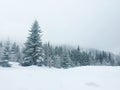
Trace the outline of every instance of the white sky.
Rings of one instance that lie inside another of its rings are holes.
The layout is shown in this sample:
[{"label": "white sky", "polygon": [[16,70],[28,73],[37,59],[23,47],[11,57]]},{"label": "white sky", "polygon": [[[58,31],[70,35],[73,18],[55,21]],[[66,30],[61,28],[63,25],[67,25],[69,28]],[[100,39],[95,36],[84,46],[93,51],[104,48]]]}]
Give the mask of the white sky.
[{"label": "white sky", "polygon": [[19,42],[23,42],[25,41],[27,36],[28,36],[28,30],[30,29],[31,25],[36,18],[38,20],[40,25],[43,32],[43,40],[44,42],[49,41],[52,43],[57,44],[63,44],[78,45],[78,44],[83,47],[94,48],[102,50],[112,51],[112,52],[116,53],[120,52],[120,4],[120,0],[0,0],[0,40],[4,40],[8,38],[8,37],[12,40],[18,41]]}]

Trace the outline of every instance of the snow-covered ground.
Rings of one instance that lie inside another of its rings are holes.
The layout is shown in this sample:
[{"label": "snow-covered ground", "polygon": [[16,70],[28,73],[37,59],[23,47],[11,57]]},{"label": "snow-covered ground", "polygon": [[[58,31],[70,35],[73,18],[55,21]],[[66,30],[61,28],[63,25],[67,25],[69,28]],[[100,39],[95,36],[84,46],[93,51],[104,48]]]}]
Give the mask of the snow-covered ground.
[{"label": "snow-covered ground", "polygon": [[95,67],[89,66],[76,68],[68,69],[59,69],[51,68],[51,69],[44,67],[35,67],[37,66],[26,67],[28,68],[17,66],[17,64],[14,64],[13,67],[9,68],[4,68],[0,67],[0,90],[120,90],[120,67],[115,67],[93,66]]}]

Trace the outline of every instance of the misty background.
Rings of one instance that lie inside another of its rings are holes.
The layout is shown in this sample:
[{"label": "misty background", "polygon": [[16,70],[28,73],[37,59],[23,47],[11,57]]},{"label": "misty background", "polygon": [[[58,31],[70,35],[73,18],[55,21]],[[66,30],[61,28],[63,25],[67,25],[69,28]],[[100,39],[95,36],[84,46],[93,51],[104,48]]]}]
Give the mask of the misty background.
[{"label": "misty background", "polygon": [[94,48],[102,50],[110,51],[115,53],[119,53],[120,51],[120,4],[120,0],[0,0],[0,40],[4,40],[8,39],[9,36],[10,40],[16,41],[20,43],[24,43],[28,34],[32,24],[36,18],[38,20],[42,31],[43,31],[43,42],[45,42],[49,41],[54,44],[64,44],[76,46],[79,45],[82,47],[90,48]]}]

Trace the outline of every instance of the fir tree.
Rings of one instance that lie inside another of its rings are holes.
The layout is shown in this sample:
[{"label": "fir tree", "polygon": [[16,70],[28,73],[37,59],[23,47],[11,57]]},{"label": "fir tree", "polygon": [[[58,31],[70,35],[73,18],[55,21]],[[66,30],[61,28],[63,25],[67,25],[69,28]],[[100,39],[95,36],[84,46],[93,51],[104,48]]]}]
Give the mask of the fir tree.
[{"label": "fir tree", "polygon": [[0,48],[3,47],[3,43],[1,41],[0,44]]},{"label": "fir tree", "polygon": [[51,62],[53,55],[53,49],[49,42],[45,44],[44,45],[43,47],[45,56],[44,59],[44,64],[45,66],[49,66],[48,63]]},{"label": "fir tree", "polygon": [[63,53],[62,57],[61,66],[64,68],[68,68],[72,66],[71,64],[71,60],[69,54],[67,50],[66,49]]},{"label": "fir tree", "polygon": [[28,38],[27,42],[25,43],[25,47],[23,52],[24,54],[22,65],[27,66],[32,65],[36,65],[41,66],[43,63],[44,58],[44,54],[42,44],[41,35],[42,37],[41,33],[42,33],[40,29],[39,25],[37,21],[36,20],[32,26],[31,30],[30,31],[30,36]]},{"label": "fir tree", "polygon": [[1,66],[6,67],[10,67],[9,61],[10,59],[10,43],[11,42],[7,41],[4,48],[3,53],[2,60],[1,61],[3,62],[0,62]]},{"label": "fir tree", "polygon": [[62,61],[62,57],[58,56],[60,55],[55,55],[54,58],[54,67],[59,68],[61,68]]},{"label": "fir tree", "polygon": [[16,48],[15,53],[16,51],[16,58],[17,62],[20,62],[22,59],[22,53],[21,53],[19,45],[17,45]]},{"label": "fir tree", "polygon": [[17,46],[15,42],[14,42],[11,48],[10,53],[10,60],[15,62],[16,60],[17,62],[17,55],[16,57],[17,51],[16,53]]},{"label": "fir tree", "polygon": [[73,66],[80,66],[81,62],[81,54],[79,46],[77,47],[79,48],[71,50],[70,55],[70,57],[73,63]]},{"label": "fir tree", "polygon": [[0,61],[1,63],[1,59],[3,51],[3,45],[1,41],[0,44]]}]

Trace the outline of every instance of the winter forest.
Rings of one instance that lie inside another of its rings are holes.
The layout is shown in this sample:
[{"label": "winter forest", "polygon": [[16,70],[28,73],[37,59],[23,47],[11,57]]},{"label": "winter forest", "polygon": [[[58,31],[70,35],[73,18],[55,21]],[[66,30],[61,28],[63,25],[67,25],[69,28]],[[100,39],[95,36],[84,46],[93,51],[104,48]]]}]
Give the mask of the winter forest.
[{"label": "winter forest", "polygon": [[0,66],[5,67],[11,67],[11,63],[10,65],[9,62],[18,62],[19,64],[20,65],[24,67],[27,66],[35,65],[40,67],[41,66],[45,66],[51,68],[49,67],[61,68],[65,68],[65,69],[74,67],[85,66],[119,66],[120,64],[120,55],[116,55],[110,52],[103,51],[92,49],[90,49],[86,50],[81,48],[79,44],[78,47],[60,46],[51,45],[50,42],[46,43],[42,43],[42,38],[41,40],[42,35],[42,31],[40,28],[39,24],[37,20],[35,20],[32,26],[30,32],[29,30],[29,35],[26,42],[24,43],[24,47],[22,47],[15,42],[12,42],[8,39],[7,41],[3,42],[1,40],[0,45]]},{"label": "winter forest", "polygon": [[120,0],[0,0],[0,90],[120,90],[120,28]]}]

